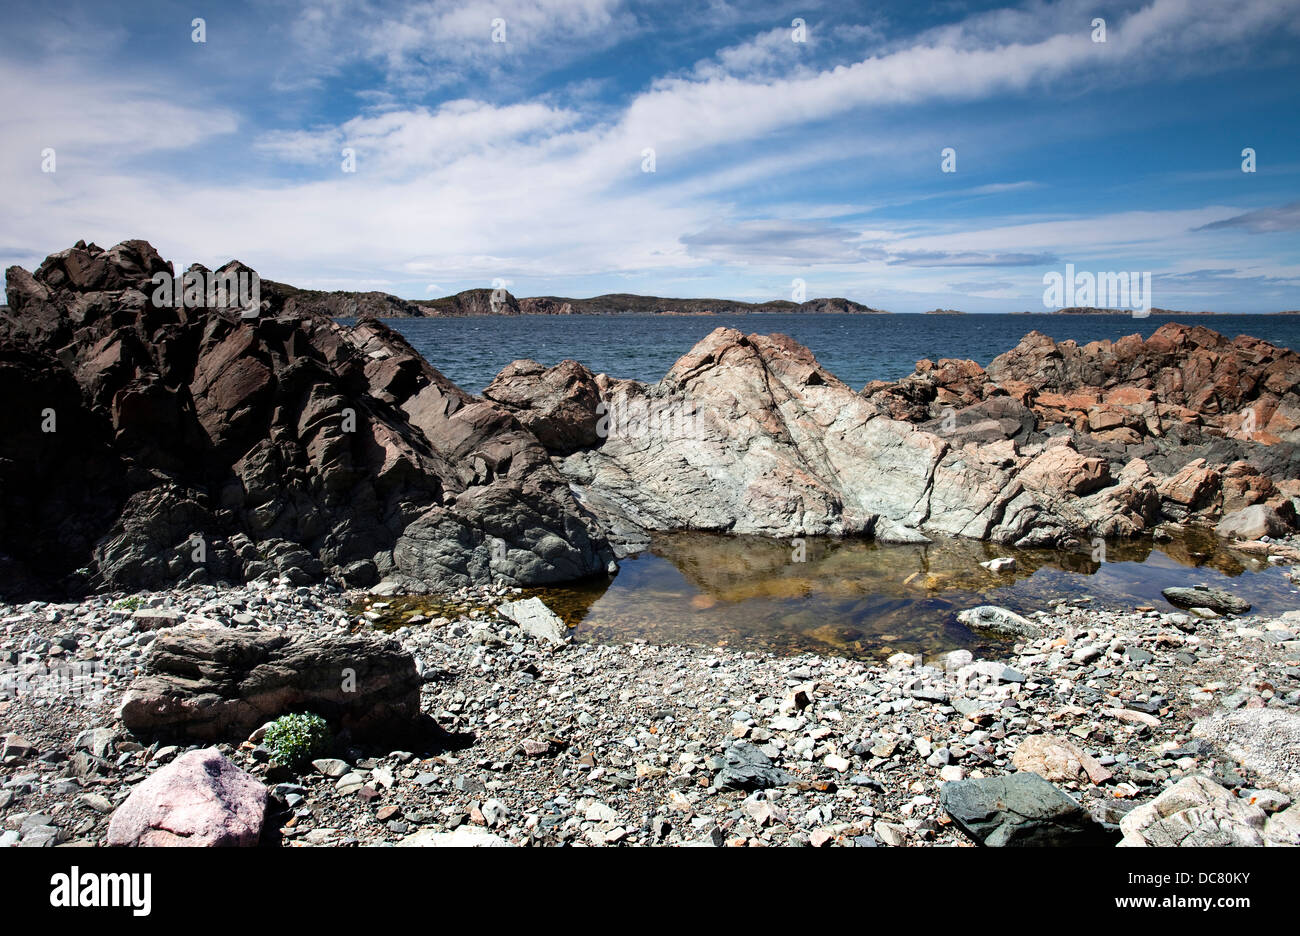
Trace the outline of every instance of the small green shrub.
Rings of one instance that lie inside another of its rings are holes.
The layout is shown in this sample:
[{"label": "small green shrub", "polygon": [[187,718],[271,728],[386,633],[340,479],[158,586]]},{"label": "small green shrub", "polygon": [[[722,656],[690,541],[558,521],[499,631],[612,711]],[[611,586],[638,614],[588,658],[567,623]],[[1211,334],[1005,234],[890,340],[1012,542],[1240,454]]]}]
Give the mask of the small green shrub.
[{"label": "small green shrub", "polygon": [[143,605],[143,599],[138,596],[131,596],[115,602],[112,609],[134,611],[140,609]]},{"label": "small green shrub", "polygon": [[283,715],[276,719],[267,730],[263,743],[270,751],[274,761],[289,767],[300,767],[313,759],[326,755],[332,743],[331,733],[325,719],[317,715],[309,713]]}]

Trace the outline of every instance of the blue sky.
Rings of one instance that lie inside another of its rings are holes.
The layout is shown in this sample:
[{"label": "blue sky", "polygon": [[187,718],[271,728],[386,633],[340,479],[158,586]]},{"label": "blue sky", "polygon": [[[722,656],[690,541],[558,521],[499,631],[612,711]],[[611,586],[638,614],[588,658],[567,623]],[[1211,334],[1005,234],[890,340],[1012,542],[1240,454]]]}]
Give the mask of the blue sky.
[{"label": "blue sky", "polygon": [[[6,209],[0,217],[0,262],[27,266],[83,237],[104,245],[143,236],[181,266],[240,258],[270,278],[323,289],[380,289],[415,299],[503,281],[516,295],[614,293],[788,299],[797,278],[812,296],[842,295],[901,313],[948,306],[975,312],[1041,310],[1046,272],[1152,271],[1154,305],[1196,311],[1267,312],[1300,307],[1300,17],[1295,0],[1152,0],[1137,2],[680,3],[613,0],[478,0],[400,4],[365,0],[139,3],[124,12],[103,4],[8,2],[0,50],[0,170]],[[1243,148],[1255,149],[1257,172],[1241,172]],[[206,43],[192,42],[193,17],[205,18]],[[955,172],[942,172],[943,149],[955,150]],[[43,150],[55,150],[55,172],[42,172]],[[1105,19],[1106,42],[1094,42],[1094,19]],[[343,149],[355,152],[355,172],[343,172]],[[654,172],[645,172],[644,150],[654,149]],[[506,42],[492,41],[499,18]]]}]

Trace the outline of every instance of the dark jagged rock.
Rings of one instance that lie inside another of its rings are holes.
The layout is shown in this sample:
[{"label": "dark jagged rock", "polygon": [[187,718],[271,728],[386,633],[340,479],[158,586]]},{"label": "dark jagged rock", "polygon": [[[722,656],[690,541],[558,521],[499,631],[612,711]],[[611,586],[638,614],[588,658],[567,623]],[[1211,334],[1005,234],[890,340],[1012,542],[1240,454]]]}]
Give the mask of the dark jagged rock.
[{"label": "dark jagged rock", "polygon": [[567,360],[547,369],[533,360],[514,361],[501,371],[484,392],[484,396],[506,407],[552,452],[567,455],[579,449],[594,446],[598,441],[600,391],[594,377],[587,368],[575,361]]},{"label": "dark jagged rock", "polygon": [[794,782],[794,777],[786,771],[775,766],[770,758],[754,745],[746,742],[734,742],[724,752],[724,765],[715,777],[714,784],[718,789],[750,791],[785,785]]},{"label": "dark jagged rock", "polygon": [[[47,258],[34,275],[14,266],[7,271],[9,310],[0,321],[0,390],[8,390],[0,428],[0,566],[7,595],[96,587],[135,589],[198,581],[240,581],[277,574],[302,582],[328,574],[359,584],[394,574],[415,586],[481,583],[496,577],[522,585],[603,572],[612,554],[535,437],[503,407],[459,390],[386,326],[368,319],[344,328],[320,311],[303,310],[273,283],[262,282],[260,314],[250,319],[233,309],[155,305],[150,277],[173,269],[144,241],[129,241],[107,251],[85,243]],[[234,260],[217,273],[248,271]]]}]

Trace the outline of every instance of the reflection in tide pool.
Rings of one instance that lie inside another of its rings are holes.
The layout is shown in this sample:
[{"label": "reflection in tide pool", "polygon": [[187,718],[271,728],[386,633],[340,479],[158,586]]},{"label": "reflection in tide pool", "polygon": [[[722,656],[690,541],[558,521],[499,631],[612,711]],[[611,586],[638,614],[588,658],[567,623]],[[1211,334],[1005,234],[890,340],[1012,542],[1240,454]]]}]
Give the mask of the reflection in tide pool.
[{"label": "reflection in tide pool", "polygon": [[[1105,563],[1094,561],[1088,552],[1017,550],[969,540],[941,540],[927,546],[893,546],[853,540],[807,540],[804,562],[795,562],[788,541],[697,533],[657,536],[648,551],[623,561],[618,575],[567,587],[528,590],[541,597],[575,629],[576,640],[610,642],[644,638],[652,641],[794,653],[808,651],[878,658],[897,652],[932,654],[962,647],[989,652],[997,647],[956,622],[955,613],[978,604],[997,604],[1027,614],[1062,600],[1090,599],[1099,608],[1129,609],[1143,605],[1173,611],[1160,594],[1163,587],[1204,583],[1233,592],[1250,601],[1259,613],[1276,613],[1300,607],[1300,594],[1279,570],[1255,558],[1226,550],[1207,532],[1190,532],[1169,543],[1110,543]],[[978,564],[995,556],[1014,556],[1017,566],[1014,572],[990,573]]]}]

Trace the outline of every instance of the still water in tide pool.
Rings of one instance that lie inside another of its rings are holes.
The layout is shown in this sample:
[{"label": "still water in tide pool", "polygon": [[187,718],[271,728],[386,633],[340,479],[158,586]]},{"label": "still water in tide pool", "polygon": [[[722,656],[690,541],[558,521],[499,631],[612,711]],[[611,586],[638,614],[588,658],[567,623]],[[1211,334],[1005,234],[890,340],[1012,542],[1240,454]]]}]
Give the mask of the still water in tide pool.
[{"label": "still water in tide pool", "polygon": [[[530,589],[570,623],[576,640],[602,643],[636,640],[783,653],[813,652],[877,659],[898,652],[933,654],[959,648],[995,653],[998,643],[973,633],[956,621],[956,612],[981,604],[997,604],[1025,614],[1048,609],[1059,600],[1091,599],[1090,607],[1127,610],[1141,605],[1174,611],[1161,595],[1162,588],[1204,583],[1250,600],[1256,613],[1273,614],[1300,607],[1300,594],[1280,570],[1254,557],[1224,549],[1210,533],[1190,533],[1168,543],[1108,543],[1105,563],[1094,561],[1090,552],[1010,549],[968,540],[942,540],[925,547],[888,545],[852,540],[806,540],[806,561],[794,563],[789,542],[739,536],[675,534],[656,537],[649,550],[621,562],[619,574],[561,588]],[[990,573],[977,564],[996,556],[1013,556],[1018,566],[1014,572]]]}]

